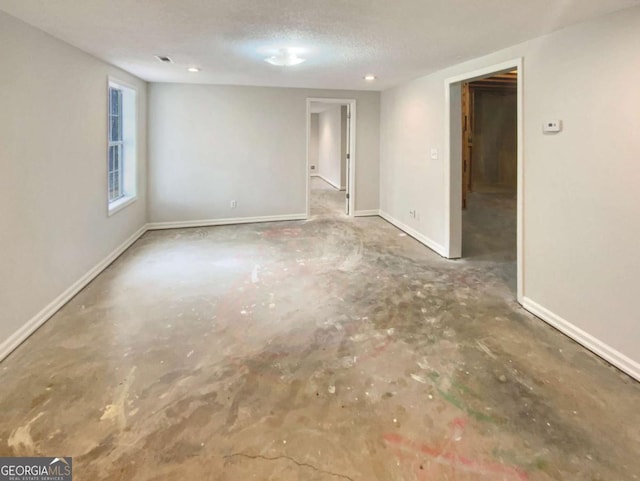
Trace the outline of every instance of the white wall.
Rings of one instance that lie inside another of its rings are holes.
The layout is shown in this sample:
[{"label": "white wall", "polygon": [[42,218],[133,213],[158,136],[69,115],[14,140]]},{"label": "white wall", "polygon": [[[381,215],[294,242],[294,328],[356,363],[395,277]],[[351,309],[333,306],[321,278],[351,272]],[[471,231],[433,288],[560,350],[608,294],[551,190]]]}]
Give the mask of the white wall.
[{"label": "white wall", "polygon": [[348,136],[348,106],[344,104],[341,108],[341,136],[340,134],[341,141],[340,164],[340,180],[341,178],[340,186],[341,190],[346,190],[348,177],[347,172],[347,156],[349,147],[348,145],[349,141]]},{"label": "white wall", "polygon": [[[150,88],[149,129],[150,140],[149,171],[149,205],[150,221],[154,223],[280,216],[304,216],[306,212],[306,99],[311,97],[326,98],[355,98],[357,102],[356,210],[378,209],[379,195],[379,92],[330,91],[278,88],[202,85],[152,84]],[[237,208],[230,209],[230,200],[237,200]]]},{"label": "white wall", "polygon": [[[146,87],[145,83],[1,12],[0,13],[0,185],[0,357],[6,354],[36,321],[40,312],[146,223],[145,151]],[[112,216],[107,215],[107,80],[108,74],[137,86],[140,105],[139,128],[139,170],[138,201]]]},{"label": "white wall", "polygon": [[[640,29],[640,7],[600,18],[427,76],[383,93],[381,103],[381,209],[439,245],[445,242],[443,157],[432,161],[428,151],[433,147],[444,150],[447,141],[444,137],[444,80],[448,78],[522,56],[524,60],[524,292],[526,306],[560,327],[636,376],[640,376],[640,316],[636,299],[640,290],[640,204],[637,193],[640,182],[640,114],[640,89],[634,87],[640,79],[640,62],[638,36]],[[558,135],[544,136],[540,127],[546,119],[563,119],[564,131]],[[417,208],[420,220],[413,220],[407,212]]]},{"label": "white wall", "polygon": [[341,176],[342,145],[341,112],[341,105],[331,105],[319,114],[319,173],[322,178],[337,188],[341,188],[343,184]]},{"label": "white wall", "polygon": [[[310,123],[309,128],[310,128],[309,143],[309,166],[311,175],[318,175],[319,159],[319,113],[311,113],[309,118]],[[312,167],[315,166],[315,169]]]}]

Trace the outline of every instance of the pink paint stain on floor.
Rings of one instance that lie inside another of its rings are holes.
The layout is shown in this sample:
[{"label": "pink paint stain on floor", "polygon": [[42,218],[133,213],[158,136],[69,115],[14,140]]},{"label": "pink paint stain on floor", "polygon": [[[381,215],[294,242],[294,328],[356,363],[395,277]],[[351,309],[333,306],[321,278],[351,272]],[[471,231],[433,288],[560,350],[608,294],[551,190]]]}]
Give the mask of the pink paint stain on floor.
[{"label": "pink paint stain on floor", "polygon": [[395,433],[389,433],[383,436],[384,441],[393,449],[399,462],[402,461],[405,466],[409,465],[418,480],[423,481],[429,481],[440,479],[445,472],[448,478],[453,480],[520,481],[528,481],[528,474],[519,468],[505,465],[497,462],[473,459],[461,453],[462,449],[458,447],[463,435],[466,424],[466,419],[458,418],[451,423],[451,436],[441,445],[431,445],[414,441]]},{"label": "pink paint stain on floor", "polygon": [[384,353],[389,347],[393,343],[393,339],[390,337],[386,337],[382,342],[377,344],[368,352],[361,356],[361,360],[374,359],[378,357]]}]

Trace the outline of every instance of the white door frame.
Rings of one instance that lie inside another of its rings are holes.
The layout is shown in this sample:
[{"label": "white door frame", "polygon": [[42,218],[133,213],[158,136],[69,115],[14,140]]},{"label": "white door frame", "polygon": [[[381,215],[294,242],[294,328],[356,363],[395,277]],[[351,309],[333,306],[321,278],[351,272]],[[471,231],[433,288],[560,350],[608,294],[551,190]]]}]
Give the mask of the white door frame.
[{"label": "white door frame", "polygon": [[514,69],[518,70],[517,83],[517,299],[521,304],[524,294],[524,169],[524,128],[523,105],[524,94],[523,89],[524,82],[523,57],[515,59],[445,79],[445,157],[444,161],[445,181],[445,249],[447,258],[460,258],[462,253],[462,207],[461,203],[462,191],[462,167],[461,136],[456,135],[461,127],[462,117],[461,108],[452,108],[453,103],[459,104],[461,83]]},{"label": "white door frame", "polygon": [[355,194],[356,150],[356,99],[318,98],[307,98],[306,103],[306,129],[307,133],[306,154],[306,218],[310,218],[310,125],[311,103],[316,102],[332,104],[349,105],[350,109],[350,138],[349,152],[350,156],[348,167],[349,184],[346,191],[349,195],[349,216],[353,218],[355,211]]}]

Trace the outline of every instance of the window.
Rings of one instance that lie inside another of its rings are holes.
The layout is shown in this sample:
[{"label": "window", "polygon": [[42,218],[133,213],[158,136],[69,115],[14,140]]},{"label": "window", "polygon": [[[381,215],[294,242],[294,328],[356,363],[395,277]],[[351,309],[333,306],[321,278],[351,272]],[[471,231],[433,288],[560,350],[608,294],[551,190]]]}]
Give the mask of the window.
[{"label": "window", "polygon": [[108,163],[108,193],[109,203],[122,198],[124,195],[122,162],[123,158],[123,130],[122,126],[123,122],[122,113],[122,90],[109,86],[109,99],[110,105],[109,112],[109,140]]},{"label": "window", "polygon": [[109,215],[113,214],[136,200],[136,170],[137,162],[136,139],[136,93],[135,89],[113,80],[109,80],[108,93],[108,138],[107,173],[107,193],[109,209]]}]

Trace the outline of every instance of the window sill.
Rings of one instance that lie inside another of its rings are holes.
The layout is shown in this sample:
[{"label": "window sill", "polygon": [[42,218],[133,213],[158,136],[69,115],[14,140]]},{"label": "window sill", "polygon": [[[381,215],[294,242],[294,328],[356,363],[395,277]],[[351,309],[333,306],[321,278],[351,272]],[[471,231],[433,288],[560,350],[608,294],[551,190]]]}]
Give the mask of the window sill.
[{"label": "window sill", "polygon": [[137,200],[137,196],[126,196],[115,201],[109,203],[108,208],[108,216],[111,216],[133,203]]}]

